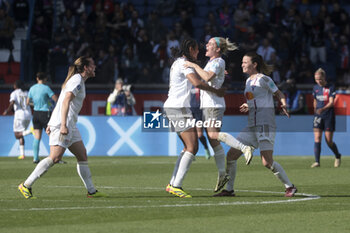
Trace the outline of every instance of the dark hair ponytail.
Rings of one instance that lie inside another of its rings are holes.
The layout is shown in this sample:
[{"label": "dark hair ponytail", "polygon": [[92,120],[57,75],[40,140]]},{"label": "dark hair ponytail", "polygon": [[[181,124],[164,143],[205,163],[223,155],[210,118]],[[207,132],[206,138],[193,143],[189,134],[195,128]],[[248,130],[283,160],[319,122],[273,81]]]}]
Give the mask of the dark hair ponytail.
[{"label": "dark hair ponytail", "polygon": [[195,62],[195,59],[191,57],[190,50],[190,48],[196,49],[195,48],[199,46],[195,40],[191,38],[186,38],[188,39],[184,39],[181,43],[180,48],[172,48],[171,51],[172,57],[175,59],[182,56],[185,56],[189,61],[194,62]]},{"label": "dark hair ponytail", "polygon": [[262,73],[266,75],[270,75],[273,71],[274,69],[273,65],[269,65],[265,63],[262,57],[263,56],[261,56],[255,52],[249,52],[244,55],[247,56],[251,58],[252,63],[257,63],[257,68],[256,68],[259,73]]}]

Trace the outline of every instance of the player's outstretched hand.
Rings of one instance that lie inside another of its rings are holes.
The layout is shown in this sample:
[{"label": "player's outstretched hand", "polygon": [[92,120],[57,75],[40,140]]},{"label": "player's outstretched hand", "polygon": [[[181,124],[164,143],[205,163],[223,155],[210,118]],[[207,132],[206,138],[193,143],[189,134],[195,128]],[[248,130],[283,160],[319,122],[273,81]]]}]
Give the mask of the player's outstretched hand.
[{"label": "player's outstretched hand", "polygon": [[247,103],[245,103],[241,105],[240,108],[240,112],[241,112],[245,113],[249,111],[249,108]]},{"label": "player's outstretched hand", "polygon": [[281,105],[281,108],[284,114],[289,118],[290,116],[290,114],[288,113],[286,105]]},{"label": "player's outstretched hand", "polygon": [[188,61],[186,61],[184,65],[185,68],[194,68],[195,64],[195,63]]},{"label": "player's outstretched hand", "polygon": [[51,132],[50,127],[51,126],[47,126],[46,131],[46,132],[49,136]]}]

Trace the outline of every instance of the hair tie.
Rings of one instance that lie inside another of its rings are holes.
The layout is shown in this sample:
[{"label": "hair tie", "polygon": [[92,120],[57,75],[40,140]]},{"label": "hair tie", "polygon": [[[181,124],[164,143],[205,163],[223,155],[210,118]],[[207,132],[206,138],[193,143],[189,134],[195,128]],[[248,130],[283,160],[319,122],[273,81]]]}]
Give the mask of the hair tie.
[{"label": "hair tie", "polygon": [[216,41],[217,47],[220,47],[220,38],[218,37],[214,37],[215,41]]}]

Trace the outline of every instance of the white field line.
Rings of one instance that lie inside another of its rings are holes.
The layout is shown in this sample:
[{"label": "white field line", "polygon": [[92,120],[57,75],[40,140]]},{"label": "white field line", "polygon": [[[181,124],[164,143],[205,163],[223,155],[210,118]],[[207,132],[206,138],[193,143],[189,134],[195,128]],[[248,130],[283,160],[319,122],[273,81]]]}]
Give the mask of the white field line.
[{"label": "white field line", "polygon": [[[304,198],[290,198],[283,200],[261,201],[236,201],[231,202],[227,201],[221,202],[194,203],[184,204],[171,204],[149,205],[113,206],[95,206],[91,207],[83,206],[68,207],[42,208],[10,208],[0,209],[2,211],[22,211],[26,210],[33,211],[43,211],[76,210],[101,209],[126,209],[149,208],[159,208],[182,207],[195,207],[218,206],[224,206],[247,205],[256,205],[273,204],[288,203],[306,201],[315,200],[321,198],[320,196],[312,194],[300,193],[295,194]],[[267,193],[274,194],[284,194],[284,192],[279,192],[256,190],[236,190],[242,192]],[[112,189],[119,189],[123,188],[128,189],[141,189],[138,187],[118,187],[106,186],[102,186],[99,188]],[[82,186],[45,186],[51,188],[82,188]],[[163,190],[162,188],[146,187],[141,188],[143,189],[156,190]],[[197,188],[193,190],[212,190],[210,189]],[[55,202],[52,199],[51,202]]]}]

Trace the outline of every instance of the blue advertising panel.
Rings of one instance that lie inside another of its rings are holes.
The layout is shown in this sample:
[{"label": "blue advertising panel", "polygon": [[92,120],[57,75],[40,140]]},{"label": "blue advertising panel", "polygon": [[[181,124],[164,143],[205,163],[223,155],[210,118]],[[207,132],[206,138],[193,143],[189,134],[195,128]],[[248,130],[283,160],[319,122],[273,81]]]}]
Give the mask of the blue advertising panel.
[{"label": "blue advertising panel", "polygon": [[[81,134],[89,156],[173,156],[179,154],[182,149],[182,143],[176,133],[169,132],[169,129],[165,130],[156,130],[154,123],[152,131],[144,127],[151,126],[152,117],[146,119],[146,125],[144,116],[120,117],[94,116],[79,116],[77,127],[79,128]],[[276,116],[277,130],[274,155],[313,155],[313,135],[312,128],[313,116],[294,116],[290,118],[283,116]],[[13,116],[1,116],[0,133],[0,156],[19,156],[19,145],[13,134]],[[337,116],[337,131],[334,135],[334,140],[337,144],[340,152],[344,155],[350,155],[350,150],[347,146],[350,137],[349,128],[346,123],[349,118],[346,116]],[[247,116],[225,116],[223,122],[223,126],[222,131],[231,133],[235,137],[247,125]],[[48,136],[43,132],[39,155],[46,156],[49,154]],[[25,137],[25,150],[26,156],[33,156],[32,148],[33,138],[32,134]],[[332,155],[323,138],[322,154],[327,155]],[[204,155],[204,149],[200,142],[198,155]],[[66,155],[72,155],[67,149]],[[226,152],[229,148],[224,146]],[[256,150],[255,154],[260,153]]]}]

